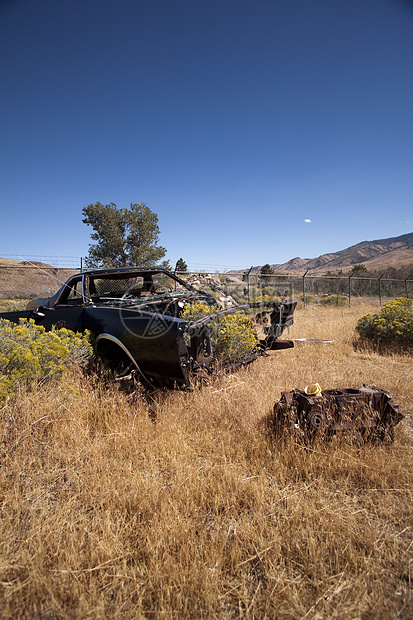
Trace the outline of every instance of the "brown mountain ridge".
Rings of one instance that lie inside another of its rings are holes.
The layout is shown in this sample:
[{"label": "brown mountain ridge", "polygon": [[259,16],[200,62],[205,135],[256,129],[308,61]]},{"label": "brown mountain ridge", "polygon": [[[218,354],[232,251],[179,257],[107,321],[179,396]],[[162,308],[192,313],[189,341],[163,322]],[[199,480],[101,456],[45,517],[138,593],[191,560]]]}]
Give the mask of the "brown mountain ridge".
[{"label": "brown mountain ridge", "polygon": [[[324,274],[328,271],[333,273],[338,271],[349,272],[353,269],[354,265],[362,264],[370,271],[383,270],[393,267],[397,269],[413,264],[413,232],[396,237],[371,241],[364,241],[334,253],[324,254],[316,258],[304,258],[296,257],[282,264],[275,264],[271,266],[275,271],[280,272],[300,274],[309,269],[314,273]],[[258,266],[253,270],[259,270]]]}]

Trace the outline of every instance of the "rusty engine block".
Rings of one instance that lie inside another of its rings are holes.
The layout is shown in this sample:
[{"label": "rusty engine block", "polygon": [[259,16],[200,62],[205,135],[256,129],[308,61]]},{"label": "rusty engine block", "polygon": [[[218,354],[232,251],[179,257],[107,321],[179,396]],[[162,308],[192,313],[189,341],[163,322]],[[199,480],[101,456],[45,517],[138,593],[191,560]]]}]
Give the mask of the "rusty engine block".
[{"label": "rusty engine block", "polygon": [[361,388],[327,389],[318,391],[315,396],[298,389],[282,392],[280,401],[275,403],[273,421],[274,429],[277,434],[283,433],[287,430],[293,431],[304,437],[313,437],[323,435],[327,437],[346,432],[355,432],[364,440],[393,441],[394,435],[394,427],[405,417],[398,409],[398,405],[394,403],[390,394],[383,390],[374,386],[365,386]]}]

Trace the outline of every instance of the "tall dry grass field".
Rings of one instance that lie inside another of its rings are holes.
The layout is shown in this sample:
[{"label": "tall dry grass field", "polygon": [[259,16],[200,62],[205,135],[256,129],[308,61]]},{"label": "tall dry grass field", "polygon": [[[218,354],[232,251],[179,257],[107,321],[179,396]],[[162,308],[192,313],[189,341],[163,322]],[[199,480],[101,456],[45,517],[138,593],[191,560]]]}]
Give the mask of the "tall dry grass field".
[{"label": "tall dry grass field", "polygon": [[[352,344],[356,320],[371,308],[354,303],[351,309],[312,307],[298,309],[289,336],[334,339],[333,345],[299,344],[294,349],[276,352],[237,373],[216,378],[191,392],[158,393],[149,404],[140,393],[128,395],[95,379],[71,372],[59,386],[40,387],[6,404],[1,411],[1,462],[0,609],[3,618],[412,618],[413,541],[412,490],[413,458],[411,425],[412,367],[411,357],[354,351]],[[407,417],[397,428],[394,444],[357,446],[348,441],[305,445],[293,439],[278,442],[266,435],[263,422],[284,389],[303,388],[314,381],[325,388],[373,385],[388,389]]]}]

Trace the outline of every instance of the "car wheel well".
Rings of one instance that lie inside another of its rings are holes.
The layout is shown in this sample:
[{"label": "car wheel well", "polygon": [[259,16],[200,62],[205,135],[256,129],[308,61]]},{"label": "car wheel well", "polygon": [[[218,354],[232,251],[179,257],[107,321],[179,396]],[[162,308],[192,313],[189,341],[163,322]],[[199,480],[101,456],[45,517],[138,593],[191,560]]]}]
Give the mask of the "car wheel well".
[{"label": "car wheel well", "polygon": [[101,338],[96,345],[96,353],[105,368],[117,375],[121,374],[129,368],[137,367],[136,365],[122,348],[115,342],[107,338]]}]

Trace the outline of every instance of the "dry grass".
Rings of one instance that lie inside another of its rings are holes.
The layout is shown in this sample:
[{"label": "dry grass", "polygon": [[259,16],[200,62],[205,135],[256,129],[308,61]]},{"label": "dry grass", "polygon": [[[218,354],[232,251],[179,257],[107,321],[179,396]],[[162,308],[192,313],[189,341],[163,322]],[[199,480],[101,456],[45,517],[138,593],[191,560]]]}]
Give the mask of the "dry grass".
[{"label": "dry grass", "polygon": [[309,306],[298,311],[289,337],[334,338],[334,345],[309,344],[272,354],[236,374],[218,378],[191,393],[173,392],[158,394],[150,405],[140,394],[129,395],[73,373],[58,387],[44,387],[24,394],[1,410],[1,461],[0,608],[2,617],[35,618],[411,618],[413,614],[412,586],[413,558],[412,478],[413,459],[410,417],[397,427],[394,445],[353,447],[349,442],[303,446],[291,440],[281,445],[264,434],[262,422],[283,390],[318,382],[324,387],[344,387],[374,384],[388,390],[406,414],[412,406],[411,358],[353,351],[354,323],[370,307],[324,308]]},{"label": "dry grass", "polygon": [[10,299],[0,299],[0,312],[5,312],[21,310],[25,309],[29,299],[24,298],[20,299],[12,298]]}]

